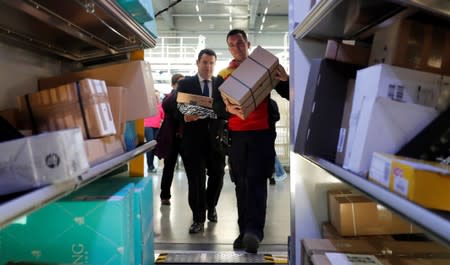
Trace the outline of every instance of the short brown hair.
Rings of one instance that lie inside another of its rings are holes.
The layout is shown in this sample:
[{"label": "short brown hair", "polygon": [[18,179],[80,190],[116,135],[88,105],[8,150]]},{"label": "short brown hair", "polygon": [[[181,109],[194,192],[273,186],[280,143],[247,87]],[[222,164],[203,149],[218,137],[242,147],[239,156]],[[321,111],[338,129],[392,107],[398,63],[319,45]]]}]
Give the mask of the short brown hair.
[{"label": "short brown hair", "polygon": [[172,86],[176,84],[177,83],[179,79],[185,77],[181,74],[178,73],[174,74],[173,74],[171,78],[171,82]]}]

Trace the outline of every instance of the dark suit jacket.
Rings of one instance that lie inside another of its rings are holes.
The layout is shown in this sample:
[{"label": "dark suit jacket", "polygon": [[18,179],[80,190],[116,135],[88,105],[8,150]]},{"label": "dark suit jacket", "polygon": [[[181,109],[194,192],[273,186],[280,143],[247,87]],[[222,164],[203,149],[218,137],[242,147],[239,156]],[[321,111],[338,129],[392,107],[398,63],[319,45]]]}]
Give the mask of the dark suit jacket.
[{"label": "dark suit jacket", "polygon": [[[183,141],[186,148],[191,148],[198,149],[207,139],[213,148],[213,151],[223,151],[221,141],[221,135],[225,126],[226,120],[222,118],[216,119],[202,119],[192,122],[184,122]],[[179,82],[177,90],[180,92],[198,95],[202,95],[202,90],[198,76],[199,75],[186,77]],[[223,79],[214,77],[212,79],[212,95],[213,99],[221,97],[218,87],[223,83]],[[183,122],[183,117],[180,112],[180,118]]]}]

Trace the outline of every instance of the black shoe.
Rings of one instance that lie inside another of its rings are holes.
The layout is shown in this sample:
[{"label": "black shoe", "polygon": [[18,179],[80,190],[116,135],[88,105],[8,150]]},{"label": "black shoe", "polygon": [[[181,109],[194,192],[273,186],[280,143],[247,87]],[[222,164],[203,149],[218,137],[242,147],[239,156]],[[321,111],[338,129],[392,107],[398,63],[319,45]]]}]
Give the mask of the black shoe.
[{"label": "black shoe", "polygon": [[245,251],[245,252],[250,253],[257,253],[257,252],[259,245],[259,240],[257,236],[251,233],[246,233],[243,238],[243,243]]},{"label": "black shoe", "polygon": [[234,240],[233,245],[233,249],[236,250],[243,250],[244,248],[243,240],[243,236],[241,235],[240,235]]},{"label": "black shoe", "polygon": [[190,234],[197,233],[198,233],[204,230],[204,223],[202,222],[195,222],[190,226],[189,231]]},{"label": "black shoe", "polygon": [[274,178],[272,177],[269,179],[270,185],[275,185],[276,183]]},{"label": "black shoe", "polygon": [[211,210],[208,210],[208,214],[207,217],[210,222],[212,222],[216,223],[218,220],[216,209],[215,208]]}]

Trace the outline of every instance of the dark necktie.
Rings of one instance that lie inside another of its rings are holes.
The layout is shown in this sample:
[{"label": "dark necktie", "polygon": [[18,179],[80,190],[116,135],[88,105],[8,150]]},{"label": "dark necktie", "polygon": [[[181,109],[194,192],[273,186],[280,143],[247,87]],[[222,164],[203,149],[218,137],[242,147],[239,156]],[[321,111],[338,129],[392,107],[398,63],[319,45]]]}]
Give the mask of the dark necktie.
[{"label": "dark necktie", "polygon": [[203,86],[203,90],[202,95],[208,97],[209,97],[209,93],[208,80],[203,80],[204,85]]}]

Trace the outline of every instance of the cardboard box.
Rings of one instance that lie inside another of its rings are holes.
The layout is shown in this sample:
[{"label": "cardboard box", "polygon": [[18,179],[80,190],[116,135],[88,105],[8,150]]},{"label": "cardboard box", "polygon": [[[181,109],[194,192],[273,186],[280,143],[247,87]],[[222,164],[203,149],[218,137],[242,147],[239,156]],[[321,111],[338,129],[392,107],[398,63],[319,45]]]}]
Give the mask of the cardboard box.
[{"label": "cardboard box", "polygon": [[329,218],[331,223],[336,229],[341,236],[379,235],[394,234],[401,234],[416,233],[418,232],[412,224],[404,220],[381,205],[378,204],[372,200],[360,194],[343,194],[338,191],[328,191],[328,205],[330,214]]},{"label": "cardboard box", "polygon": [[399,67],[383,64],[379,64],[359,70],[358,69],[355,85],[355,93],[353,100],[352,112],[360,110],[363,104],[372,104],[377,97],[382,97],[389,98],[396,101],[407,103],[412,103],[435,108],[441,111],[445,110],[447,105],[443,105],[443,102],[450,102],[450,86],[442,81],[449,78],[441,75]]},{"label": "cardboard box", "polygon": [[0,264],[13,260],[18,261],[22,260],[33,261],[78,264],[109,264],[113,265],[134,264],[133,247],[133,209],[132,205],[134,184],[107,187],[93,183],[79,190],[60,200],[42,208],[17,222],[0,231],[1,248]]},{"label": "cardboard box", "polygon": [[343,165],[345,156],[346,146],[348,134],[350,123],[350,117],[354,92],[355,84],[355,79],[349,79],[347,86],[347,91],[345,99],[343,112],[337,147],[336,152],[336,156],[335,163],[341,166]]},{"label": "cardboard box", "polygon": [[436,117],[438,113],[435,109],[439,106],[439,98],[448,98],[439,75],[381,64],[358,71],[356,81],[354,94],[352,103],[344,162],[344,167],[362,175],[367,173],[369,167],[372,151],[391,153],[395,153],[407,142]]},{"label": "cardboard box", "polygon": [[356,73],[360,66],[339,62],[328,59],[312,59],[310,73],[308,77],[307,88],[303,100],[303,105],[294,150],[302,154],[317,156],[335,162],[345,102],[348,92],[348,81],[356,77]]},{"label": "cardboard box", "polygon": [[58,182],[76,178],[89,169],[89,165],[83,144],[83,140],[80,129],[71,129],[54,132],[46,133],[38,135],[0,143],[0,177],[1,181],[0,190],[0,195],[31,189]]},{"label": "cardboard box", "polygon": [[19,119],[19,110],[15,108],[10,108],[12,109],[5,109],[0,111],[0,117],[2,117],[7,121],[14,127],[18,129]]},{"label": "cardboard box", "polygon": [[104,80],[108,86],[122,86],[128,88],[127,99],[126,121],[141,119],[157,114],[156,105],[156,101],[150,65],[140,61],[133,61],[131,62],[123,63],[99,67],[77,72],[67,73],[57,77],[43,78],[38,80],[39,90],[51,88],[85,78],[91,78]]},{"label": "cardboard box", "polygon": [[278,84],[279,80],[275,79],[275,69],[279,63],[278,58],[266,50],[259,46],[256,47],[256,48],[249,56],[233,73],[230,77],[225,80],[219,88],[222,95],[233,103],[241,106],[244,112],[244,116],[241,118],[246,118],[270,93],[273,88]]},{"label": "cardboard box", "polygon": [[328,222],[324,222],[321,226],[321,234],[322,238],[327,239],[366,239],[370,238],[375,239],[390,240],[394,240],[392,236],[390,235],[377,235],[359,236],[355,236],[349,237],[340,235],[338,231],[336,229],[332,224]]},{"label": "cardboard box", "polygon": [[390,25],[381,29],[375,33],[369,60],[369,65],[384,63],[429,72],[448,75],[450,62],[450,36],[449,29],[437,26],[437,24],[432,25],[410,20],[400,20]]},{"label": "cardboard box", "polygon": [[116,131],[110,107],[107,88],[103,80],[88,79],[85,79],[50,89],[29,94],[18,98],[19,102],[19,108],[22,113],[28,114],[29,122],[37,132],[53,131],[70,128],[81,128],[84,138],[88,139],[111,135],[116,133]]},{"label": "cardboard box", "polygon": [[378,183],[403,196],[425,207],[442,210],[450,211],[450,166],[438,163],[379,153],[374,153],[371,163],[369,174],[369,179],[374,182]]},{"label": "cardboard box", "polygon": [[114,125],[116,129],[116,135],[122,135],[124,134],[126,118],[127,101],[126,101],[128,90],[127,88],[119,86],[108,86],[108,97],[112,114],[113,115]]},{"label": "cardboard box", "polygon": [[209,97],[198,95],[190,94],[181,92],[177,92],[177,97],[176,101],[179,103],[183,103],[192,105],[196,105],[208,108],[212,108],[212,106],[213,102],[211,97]]},{"label": "cardboard box", "polygon": [[[345,240],[311,239],[304,239],[301,241],[302,245],[302,265],[311,264],[311,258],[315,255],[323,255],[326,253],[338,253],[361,254],[374,255],[378,258],[381,259],[387,256],[391,259],[404,258],[412,258],[419,259],[432,257],[438,260],[442,259],[446,260],[450,258],[450,251],[447,247],[435,242],[415,242],[372,239],[349,239]],[[388,264],[391,265],[396,265],[401,263]]]},{"label": "cardboard box", "polygon": [[[442,258],[418,258],[396,257],[383,256],[374,257],[373,255],[357,254],[347,254],[341,253],[341,255],[348,256],[349,260],[358,263],[344,263],[347,264],[362,264],[358,262],[364,261],[363,265],[364,264],[377,265],[375,264],[390,265],[447,265],[450,263],[450,259]],[[316,254],[318,255],[313,255],[310,259],[313,265],[331,265],[342,264],[340,263],[335,263],[341,260],[330,260],[327,254]],[[377,262],[372,261],[375,257]]]},{"label": "cardboard box", "polygon": [[100,138],[84,140],[84,144],[88,160],[91,166],[105,161],[110,159],[123,153],[124,151],[123,141],[122,137],[117,135],[109,136]]},{"label": "cardboard box", "polygon": [[375,100],[374,105],[365,104],[360,113],[357,121],[350,125],[350,133],[348,138],[353,140],[349,147],[350,139],[347,143],[346,157],[344,163],[344,168],[348,169],[365,177],[369,170],[371,160],[373,152],[382,152],[394,154],[396,152],[429,124],[438,114],[435,109],[415,104],[403,103],[380,97]]},{"label": "cardboard box", "polygon": [[367,66],[369,61],[370,47],[359,45],[351,45],[343,43],[338,42],[334,40],[328,40],[326,49],[325,54],[325,58],[334,60],[346,63],[362,65]]}]

